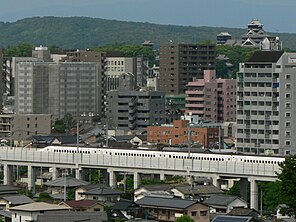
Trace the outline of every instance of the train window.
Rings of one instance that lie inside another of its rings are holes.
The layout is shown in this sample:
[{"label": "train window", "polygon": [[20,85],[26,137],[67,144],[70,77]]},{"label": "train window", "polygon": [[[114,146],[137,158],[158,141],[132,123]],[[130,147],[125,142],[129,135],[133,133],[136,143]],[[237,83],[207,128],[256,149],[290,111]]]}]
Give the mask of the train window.
[{"label": "train window", "polygon": [[153,157],[156,157],[156,155],[153,155]]}]

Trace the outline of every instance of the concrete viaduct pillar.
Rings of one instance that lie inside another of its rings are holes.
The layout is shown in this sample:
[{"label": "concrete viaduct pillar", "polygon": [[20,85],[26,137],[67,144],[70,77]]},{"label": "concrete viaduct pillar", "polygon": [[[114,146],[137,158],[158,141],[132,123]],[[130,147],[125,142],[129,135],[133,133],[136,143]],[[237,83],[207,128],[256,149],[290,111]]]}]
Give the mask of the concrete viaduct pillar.
[{"label": "concrete viaduct pillar", "polygon": [[221,186],[221,180],[220,176],[216,175],[214,176],[212,176],[212,181],[214,182],[212,182],[214,186],[218,187],[220,190]]},{"label": "concrete viaduct pillar", "polygon": [[252,177],[248,179],[250,183],[250,208],[253,209],[258,210],[258,185],[256,180]]},{"label": "concrete viaduct pillar", "polygon": [[134,185],[134,189],[137,189],[140,183],[140,178],[141,180],[139,173],[138,172],[134,172],[134,178],[133,176]]},{"label": "concrete viaduct pillar", "polygon": [[163,181],[166,179],[165,174],[164,173],[160,173],[160,180]]},{"label": "concrete viaduct pillar", "polygon": [[4,163],[4,181],[3,179],[4,185],[12,185],[13,183],[13,166],[11,165],[6,164],[8,163]]},{"label": "concrete viaduct pillar", "polygon": [[58,175],[58,172],[57,167],[53,166],[55,167],[52,167],[52,180],[53,180],[57,179]]},{"label": "concrete viaduct pillar", "polygon": [[116,184],[117,186],[116,181],[116,174],[113,169],[108,169],[109,177],[109,186],[115,188],[116,188]]},{"label": "concrete viaduct pillar", "polygon": [[247,178],[240,178],[240,195],[243,200],[248,201],[248,185],[249,183]]},{"label": "concrete viaduct pillar", "polygon": [[27,174],[28,172],[28,179],[27,177],[28,183],[28,190],[31,190],[34,194],[35,192],[35,181],[36,171],[35,171],[36,169],[29,164],[27,170],[28,168],[27,172],[28,170]]},{"label": "concrete viaduct pillar", "polygon": [[76,168],[75,171],[75,178],[79,180],[83,179],[82,178],[82,169],[80,168]]}]

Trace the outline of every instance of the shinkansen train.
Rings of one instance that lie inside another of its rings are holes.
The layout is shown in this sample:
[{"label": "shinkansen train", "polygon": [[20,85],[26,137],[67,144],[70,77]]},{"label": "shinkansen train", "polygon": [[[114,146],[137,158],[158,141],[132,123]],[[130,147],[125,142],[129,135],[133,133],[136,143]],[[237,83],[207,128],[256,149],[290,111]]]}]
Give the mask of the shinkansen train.
[{"label": "shinkansen train", "polygon": [[131,157],[141,157],[156,158],[179,159],[186,159],[210,161],[214,161],[225,162],[225,161],[251,163],[263,164],[272,165],[277,165],[285,160],[283,157],[273,156],[263,156],[249,155],[233,154],[211,153],[191,153],[179,151],[160,151],[145,149],[121,149],[111,148],[113,149],[103,147],[99,148],[85,147],[79,147],[57,146],[49,146],[38,150],[38,152],[51,152],[63,154],[64,153],[79,153],[83,155],[105,155],[121,157],[119,156]]}]

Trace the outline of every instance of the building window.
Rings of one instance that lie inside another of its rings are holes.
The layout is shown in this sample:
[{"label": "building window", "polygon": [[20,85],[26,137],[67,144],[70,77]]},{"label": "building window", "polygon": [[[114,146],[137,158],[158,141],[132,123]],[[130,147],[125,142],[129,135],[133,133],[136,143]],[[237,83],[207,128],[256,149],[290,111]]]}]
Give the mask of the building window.
[{"label": "building window", "polygon": [[285,105],[286,108],[291,108],[291,103],[287,102]]},{"label": "building window", "polygon": [[285,115],[285,117],[290,118],[291,117],[291,113],[290,112],[286,112]]},{"label": "building window", "polygon": [[207,211],[200,211],[200,216],[207,216]]},{"label": "building window", "polygon": [[287,93],[286,92],[285,98],[290,99],[291,98],[291,94]]},{"label": "building window", "polygon": [[286,140],[285,143],[286,146],[291,146],[291,141],[290,140]]},{"label": "building window", "polygon": [[291,89],[291,84],[287,83],[289,84],[286,84],[286,89]]},{"label": "building window", "polygon": [[290,131],[286,131],[285,134],[286,137],[290,137],[291,136],[291,132]]},{"label": "building window", "polygon": [[290,80],[291,79],[291,75],[290,74],[286,74],[286,80]]},{"label": "building window", "polygon": [[197,212],[196,211],[192,211],[191,214],[191,216],[197,216]]},{"label": "building window", "polygon": [[291,122],[286,122],[285,125],[287,127],[291,127]]}]

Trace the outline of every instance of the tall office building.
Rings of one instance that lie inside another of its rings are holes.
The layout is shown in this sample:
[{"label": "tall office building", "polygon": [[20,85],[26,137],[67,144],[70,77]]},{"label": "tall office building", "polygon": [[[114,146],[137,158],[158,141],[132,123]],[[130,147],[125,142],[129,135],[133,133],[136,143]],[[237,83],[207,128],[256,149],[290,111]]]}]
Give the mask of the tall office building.
[{"label": "tall office building", "polygon": [[296,86],[296,53],[286,53],[279,51],[256,51],[253,55],[247,62],[240,64],[237,81],[237,141],[236,146],[238,151],[247,153],[285,155],[290,154],[296,154],[296,139],[295,135],[296,129]]},{"label": "tall office building", "polygon": [[193,81],[193,78],[203,79],[203,70],[215,70],[215,56],[216,58],[215,44],[171,44],[167,45],[160,45],[159,66],[159,88],[167,94],[184,94],[187,88],[187,83]]},{"label": "tall office building", "polygon": [[97,116],[99,111],[98,86],[98,64],[93,62],[62,62],[58,63],[48,62],[18,62],[16,65],[15,110],[17,114],[52,114],[52,119],[61,118],[67,113],[69,113],[74,117],[78,117],[91,114],[93,116]]}]

